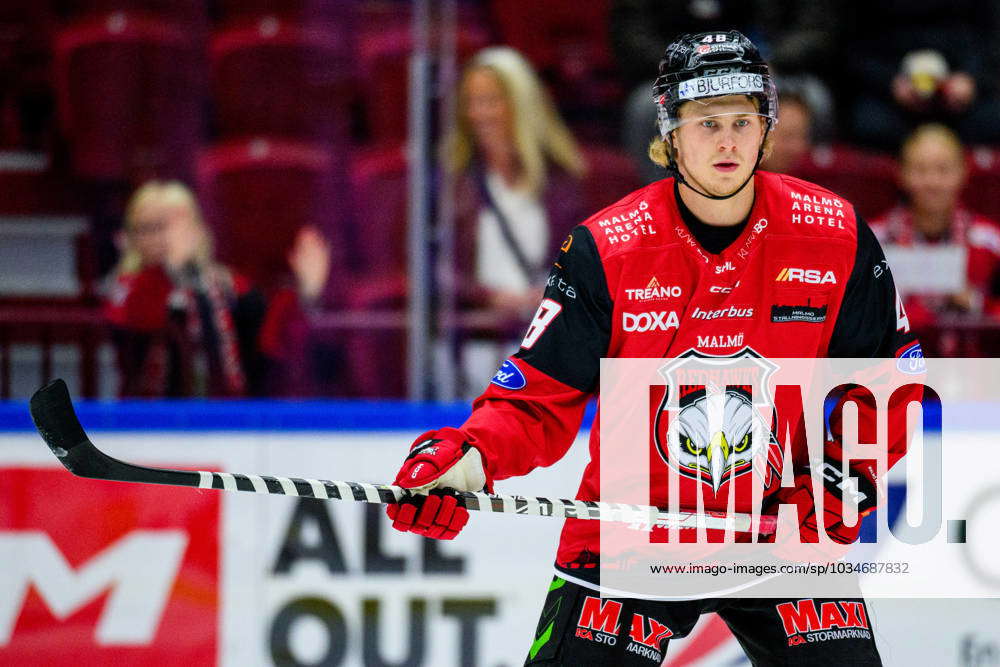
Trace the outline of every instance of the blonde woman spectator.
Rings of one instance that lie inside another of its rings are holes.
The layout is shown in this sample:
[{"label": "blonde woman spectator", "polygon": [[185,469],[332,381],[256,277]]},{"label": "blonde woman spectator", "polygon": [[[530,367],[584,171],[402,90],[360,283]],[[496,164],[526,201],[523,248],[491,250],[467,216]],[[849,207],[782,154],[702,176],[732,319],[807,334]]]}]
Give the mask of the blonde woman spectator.
[{"label": "blonde woman spectator", "polygon": [[110,280],[105,315],[113,329],[121,375],[120,393],[124,396],[238,396],[263,394],[276,374],[275,369],[287,357],[288,329],[299,316],[298,300],[315,298],[323,287],[329,267],[329,251],[320,235],[310,229],[302,231],[289,259],[298,279],[298,292],[278,290],[265,296],[242,276],[214,259],[212,240],[193,193],[178,181],[150,181],[138,188],[127,205],[121,259]]},{"label": "blonde woman spectator", "polygon": [[581,178],[585,170],[584,158],[530,64],[514,49],[493,46],[478,53],[466,67],[459,87],[457,124],[445,141],[445,162],[448,172],[457,178],[457,255],[460,271],[474,291],[476,303],[511,310],[514,315],[536,307],[548,270],[548,261],[572,227],[583,219]]},{"label": "blonde woman spectator", "polygon": [[[511,335],[538,305],[549,269],[549,262],[572,228],[585,217],[581,178],[585,171],[584,158],[535,71],[521,54],[508,47],[491,47],[478,52],[466,66],[459,86],[457,124],[445,139],[443,157],[448,175],[456,180],[456,264],[462,304],[467,307],[491,308],[518,324],[511,327]],[[466,347],[466,370],[478,374],[496,365],[506,352],[494,346]],[[478,355],[482,363],[469,359]]]},{"label": "blonde woman spectator", "polygon": [[919,327],[933,323],[939,314],[947,311],[980,312],[990,294],[990,287],[1000,265],[1000,227],[992,220],[968,210],[959,200],[967,179],[967,169],[963,145],[955,132],[941,124],[929,124],[918,127],[904,142],[901,151],[900,185],[904,195],[904,201],[872,222],[872,228],[891,255],[892,246],[911,248],[952,246],[963,249],[966,255],[966,273],[963,288],[951,294],[921,294],[912,287],[908,293],[906,309],[911,325]]}]

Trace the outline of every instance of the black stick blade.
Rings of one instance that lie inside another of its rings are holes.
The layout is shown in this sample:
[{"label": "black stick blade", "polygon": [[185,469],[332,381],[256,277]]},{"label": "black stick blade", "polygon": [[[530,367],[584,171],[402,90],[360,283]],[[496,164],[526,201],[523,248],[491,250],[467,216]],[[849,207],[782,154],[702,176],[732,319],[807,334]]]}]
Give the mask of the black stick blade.
[{"label": "black stick blade", "polygon": [[56,379],[36,391],[29,401],[29,409],[36,428],[51,450],[68,471],[78,476],[100,479],[117,479],[115,472],[121,463],[99,451],[89,439],[78,419],[72,404],[67,385],[62,379]]},{"label": "black stick blade", "polygon": [[90,443],[75,413],[66,383],[61,378],[50,382],[35,392],[29,403],[30,413],[37,429],[51,450],[65,465],[68,454],[76,448]]},{"label": "black stick blade", "polygon": [[199,487],[202,475],[195,471],[181,471],[140,466],[129,464],[107,455],[98,449],[89,439],[77,417],[65,381],[56,379],[35,392],[29,402],[29,410],[37,429],[52,451],[69,471],[78,476],[96,479]]}]

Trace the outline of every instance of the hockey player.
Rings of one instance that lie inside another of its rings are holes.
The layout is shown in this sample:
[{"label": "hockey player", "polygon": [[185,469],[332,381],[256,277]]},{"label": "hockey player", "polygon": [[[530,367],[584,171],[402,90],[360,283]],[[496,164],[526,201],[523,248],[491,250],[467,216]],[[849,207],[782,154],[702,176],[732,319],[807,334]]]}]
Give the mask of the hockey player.
[{"label": "hockey player", "polygon": [[[564,244],[548,280],[548,288],[517,353],[505,362],[461,428],[432,431],[417,438],[394,483],[423,492],[433,489],[480,490],[499,480],[554,463],[564,455],[579,430],[587,401],[599,392],[599,360],[603,357],[677,357],[694,351],[715,356],[812,357],[920,357],[876,238],[848,201],[813,184],[782,175],[757,171],[778,113],[775,90],[768,67],[753,44],[738,31],[683,35],[667,48],[654,89],[661,138],[651,146],[650,156],[672,175],[631,194],[576,227]],[[602,608],[595,559],[600,550],[598,522],[566,519],[556,559],[556,569],[527,665],[659,665],[670,636],[686,636],[702,613],[716,612],[725,620],[755,665],[881,665],[862,598],[831,600],[837,614],[852,615],[859,632],[827,633],[809,638],[788,634],[788,609],[806,618],[825,602],[775,599],[707,599],[676,602],[624,598]],[[469,513],[444,493],[388,507],[394,527],[434,538],[451,539],[464,527]],[[822,522],[831,538],[847,545],[859,532],[841,521],[842,496],[836,487],[826,487]],[[590,436],[590,459],[576,498],[599,500],[599,421],[595,420]],[[598,610],[616,617],[601,627],[618,632],[615,642],[598,642],[578,625]],[[809,472],[798,470],[795,489],[784,488],[782,502],[813,506]],[[815,513],[799,512],[804,542],[820,528]],[[873,472],[859,468],[851,471],[865,484],[873,482]],[[838,461],[839,447],[826,444],[825,457]],[[873,494],[858,509],[861,514],[872,510]],[[633,624],[637,616],[644,628],[638,641]]]}]

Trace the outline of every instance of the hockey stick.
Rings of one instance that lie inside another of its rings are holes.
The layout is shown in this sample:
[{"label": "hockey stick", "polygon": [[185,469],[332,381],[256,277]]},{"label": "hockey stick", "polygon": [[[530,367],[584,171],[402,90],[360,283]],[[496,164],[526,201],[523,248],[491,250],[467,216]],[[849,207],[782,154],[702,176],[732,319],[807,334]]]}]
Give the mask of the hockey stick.
[{"label": "hockey stick", "polygon": [[[81,477],[104,480],[262,493],[334,500],[349,500],[372,503],[394,503],[413,495],[411,491],[393,485],[264,476],[221,472],[185,471],[138,466],[121,461],[102,452],[89,439],[77,417],[65,382],[58,378],[38,390],[29,401],[30,412],[37,429],[51,450],[71,473]],[[664,527],[726,529],[744,532],[751,530],[751,515],[741,514],[666,512],[652,506],[455,491],[457,502],[469,510],[539,516],[548,516],[632,523],[647,527],[655,525]],[[774,533],[776,520],[775,516],[761,515],[759,531],[765,534]]]}]

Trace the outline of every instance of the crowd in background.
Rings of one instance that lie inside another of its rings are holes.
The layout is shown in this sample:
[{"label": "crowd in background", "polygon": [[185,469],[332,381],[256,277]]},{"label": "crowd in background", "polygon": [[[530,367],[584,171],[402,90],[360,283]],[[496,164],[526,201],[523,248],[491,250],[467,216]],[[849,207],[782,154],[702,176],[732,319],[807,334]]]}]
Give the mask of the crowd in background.
[{"label": "crowd in background", "polygon": [[399,0],[291,0],[279,2],[50,1],[5,3],[0,18],[0,237],[5,219],[76,213],[90,221],[78,261],[80,292],[67,298],[0,290],[2,304],[20,307],[70,303],[92,306],[114,347],[121,396],[404,396],[405,306],[409,290],[453,285],[459,313],[492,313],[487,324],[463,324],[443,354],[458,358],[463,389],[475,393],[516,343],[542,292],[550,263],[568,229],[635,188],[667,175],[646,156],[656,126],[651,84],[665,45],[680,32],[737,28],[755,40],[776,71],[781,103],[772,149],[761,168],[807,178],[851,199],[887,248],[911,318],[931,355],[993,354],[992,321],[1000,321],[1000,224],[1000,165],[1000,6],[969,0],[889,2],[762,0],[606,0],[561,1],[464,0],[456,4],[458,75],[449,82],[442,62],[435,65],[434,171],[429,187],[451,196],[451,253],[428,250],[438,262],[428,285],[409,285],[407,274],[407,58],[412,51],[410,3]]}]

